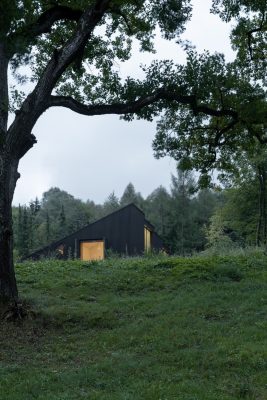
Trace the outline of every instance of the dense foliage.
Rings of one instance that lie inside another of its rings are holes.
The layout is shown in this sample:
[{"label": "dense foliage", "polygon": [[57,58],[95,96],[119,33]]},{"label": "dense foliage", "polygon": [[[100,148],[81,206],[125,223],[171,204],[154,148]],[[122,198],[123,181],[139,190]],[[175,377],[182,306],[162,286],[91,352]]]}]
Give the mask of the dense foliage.
[{"label": "dense foliage", "polygon": [[179,85],[181,94],[191,96],[192,105],[191,109],[185,100],[184,104],[173,103],[166,110],[158,124],[158,129],[154,144],[155,153],[159,157],[169,154],[180,162],[183,168],[189,170],[196,169],[201,172],[199,186],[208,185],[211,179],[211,173],[214,169],[225,172],[231,171],[236,157],[241,153],[254,152],[259,143],[265,148],[267,141],[266,131],[267,115],[266,90],[267,62],[267,8],[265,0],[246,0],[242,1],[222,0],[214,0],[212,12],[219,14],[224,21],[234,23],[231,35],[232,45],[237,54],[233,62],[226,62],[224,54],[217,53],[213,54],[208,53],[199,54],[190,47],[187,53],[187,63],[183,66],[168,62],[155,63],[149,70],[149,75],[156,83],[163,73],[167,81]]}]

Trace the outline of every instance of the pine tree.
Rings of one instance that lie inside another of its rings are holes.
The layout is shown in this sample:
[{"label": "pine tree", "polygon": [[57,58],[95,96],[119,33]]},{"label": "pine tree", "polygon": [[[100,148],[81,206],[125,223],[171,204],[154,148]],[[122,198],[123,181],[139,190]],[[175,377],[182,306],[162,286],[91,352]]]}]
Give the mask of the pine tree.
[{"label": "pine tree", "polygon": [[122,196],[120,200],[120,204],[121,206],[125,206],[132,203],[141,208],[141,210],[144,206],[144,200],[139,192],[136,192],[133,184],[131,183],[129,183],[125,189]]},{"label": "pine tree", "polygon": [[104,202],[103,207],[103,211],[104,215],[107,215],[119,209],[120,205],[118,197],[116,196],[114,190],[108,197],[106,201]]},{"label": "pine tree", "polygon": [[170,213],[170,217],[173,222],[170,230],[168,234],[168,242],[172,252],[184,255],[192,252],[192,237],[193,225],[191,201],[195,188],[195,183],[192,172],[188,171],[183,171],[177,167],[177,176],[172,176],[171,198]]},{"label": "pine tree", "polygon": [[171,223],[170,218],[170,214],[171,196],[164,187],[160,186],[160,187],[156,189],[149,195],[145,201],[145,214],[148,220],[155,226],[157,233],[161,236],[163,240],[165,240]]}]

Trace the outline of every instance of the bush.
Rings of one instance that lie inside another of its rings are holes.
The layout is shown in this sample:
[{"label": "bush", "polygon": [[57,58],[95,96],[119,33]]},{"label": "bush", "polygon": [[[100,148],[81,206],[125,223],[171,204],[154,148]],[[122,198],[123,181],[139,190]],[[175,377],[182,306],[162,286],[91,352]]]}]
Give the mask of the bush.
[{"label": "bush", "polygon": [[225,264],[223,265],[217,265],[212,273],[215,279],[218,280],[229,280],[239,282],[243,278],[243,274],[238,267],[235,266],[230,264],[230,265]]}]

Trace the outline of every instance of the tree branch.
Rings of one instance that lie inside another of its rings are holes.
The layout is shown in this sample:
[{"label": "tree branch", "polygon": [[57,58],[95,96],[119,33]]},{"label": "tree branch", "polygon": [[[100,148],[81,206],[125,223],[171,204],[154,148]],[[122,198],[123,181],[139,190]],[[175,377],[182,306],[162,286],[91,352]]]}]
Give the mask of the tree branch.
[{"label": "tree branch", "polygon": [[89,116],[109,114],[123,114],[136,113],[146,106],[154,103],[160,99],[160,95],[161,91],[160,90],[153,93],[149,96],[143,97],[138,100],[133,102],[123,103],[104,104],[94,105],[86,105],[79,102],[71,97],[63,96],[51,96],[48,103],[48,107],[63,107],[68,108],[75,112],[80,114]]},{"label": "tree branch", "polygon": [[63,96],[51,96],[48,102],[48,107],[46,108],[57,106],[68,108],[77,113],[90,116],[108,114],[119,114],[136,113],[145,107],[155,103],[161,100],[174,101],[178,103],[188,105],[195,115],[202,113],[211,116],[219,117],[228,116],[235,120],[239,119],[236,111],[229,109],[215,109],[206,105],[198,104],[196,96],[192,95],[182,95],[177,92],[171,91],[171,92],[165,89],[158,89],[149,95],[141,97],[141,98],[135,101],[126,103],[102,104],[98,105],[86,105],[77,101],[71,97]]},{"label": "tree branch", "polygon": [[[11,51],[10,52],[9,57],[13,56],[17,51],[18,53],[22,44],[24,49],[26,47],[33,41],[33,39],[42,34],[51,32],[52,25],[58,21],[63,20],[78,21],[82,15],[84,11],[77,9],[75,9],[65,6],[56,5],[42,13],[37,20],[37,21],[27,26],[25,26],[9,36],[8,39],[10,46]],[[24,38],[24,42],[21,41],[21,38]]]},{"label": "tree branch", "polygon": [[52,25],[59,20],[63,20],[78,21],[82,15],[83,11],[78,9],[74,9],[66,6],[57,5],[44,12],[38,19],[36,23],[32,25],[31,30],[32,34],[39,35],[45,33],[50,32]]},{"label": "tree branch", "polygon": [[[262,18],[260,24],[258,28],[251,29],[251,30],[247,32],[248,46],[250,57],[253,62],[256,58],[254,57],[252,45],[253,34],[256,33],[263,31],[263,32],[266,31],[267,28],[265,27],[264,26],[266,16],[264,11],[263,15],[262,13]],[[263,56],[263,60],[265,59]]]},{"label": "tree branch", "polygon": [[134,34],[133,33],[133,31],[128,20],[126,15],[123,13],[119,7],[111,7],[111,12],[114,13],[114,14],[119,16],[123,19],[126,26],[130,35]]},{"label": "tree branch", "polygon": [[44,111],[48,108],[47,103],[53,89],[59,79],[67,68],[79,55],[93,31],[104,15],[108,10],[111,0],[96,0],[93,5],[87,8],[83,13],[78,22],[76,30],[71,38],[65,43],[61,49],[56,49],[41,76],[33,92],[27,96],[8,131],[7,144],[10,152],[16,151],[18,141],[22,142],[24,137],[26,142],[37,120]]},{"label": "tree branch", "polygon": [[[209,147],[209,152],[214,163],[216,159],[216,153],[215,148],[220,146],[223,144],[219,141],[223,135],[230,130],[239,122],[238,118],[238,114],[236,111],[228,109],[213,109],[206,105],[199,105],[195,96],[189,96],[181,95],[176,92],[170,92],[164,89],[159,89],[146,96],[142,97],[136,101],[125,103],[104,104],[94,105],[86,105],[79,102],[71,97],[61,96],[50,96],[48,103],[48,107],[63,107],[68,108],[77,113],[84,115],[90,116],[108,114],[120,114],[137,113],[145,107],[155,103],[161,100],[166,100],[172,102],[174,101],[179,103],[188,105],[195,115],[202,113],[215,117],[230,117],[231,119],[224,127],[218,130],[213,142]],[[214,128],[208,127],[203,127],[202,130],[209,129],[215,130]]]},{"label": "tree branch", "polygon": [[262,145],[267,143],[267,138],[265,134],[265,136],[261,135],[259,131],[258,130],[253,128],[252,126],[247,124],[247,126],[246,126],[249,132],[252,136],[257,137],[255,138],[259,141],[260,145],[261,143]]},{"label": "tree branch", "polygon": [[221,142],[221,139],[225,133],[227,133],[230,129],[234,128],[235,124],[236,126],[239,121],[237,120],[239,119],[232,119],[224,128],[220,129],[217,130],[217,133],[214,139],[214,147],[221,147],[224,143],[225,142]]}]

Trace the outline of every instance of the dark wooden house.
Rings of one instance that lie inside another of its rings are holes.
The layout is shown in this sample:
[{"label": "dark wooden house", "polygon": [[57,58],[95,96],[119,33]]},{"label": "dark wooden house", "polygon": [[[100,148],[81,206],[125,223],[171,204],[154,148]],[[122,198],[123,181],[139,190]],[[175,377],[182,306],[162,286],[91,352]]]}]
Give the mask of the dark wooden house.
[{"label": "dark wooden house", "polygon": [[161,239],[157,234],[152,224],[147,221],[143,212],[132,203],[90,224],[68,236],[49,245],[29,255],[27,258],[38,259],[42,257],[56,256],[63,259],[71,257],[87,260],[103,259],[109,250],[122,255],[127,255],[132,256],[137,255],[141,255],[152,250],[159,251],[164,247]]}]

